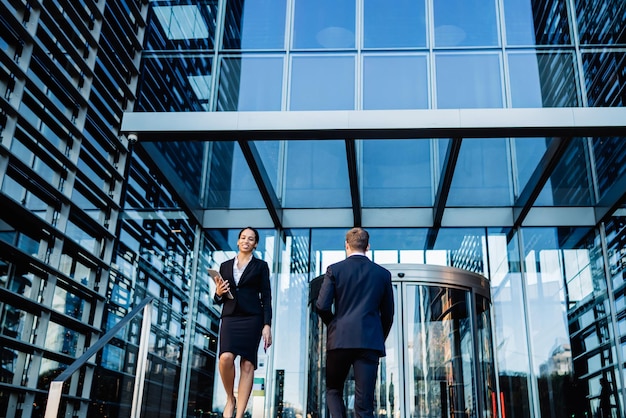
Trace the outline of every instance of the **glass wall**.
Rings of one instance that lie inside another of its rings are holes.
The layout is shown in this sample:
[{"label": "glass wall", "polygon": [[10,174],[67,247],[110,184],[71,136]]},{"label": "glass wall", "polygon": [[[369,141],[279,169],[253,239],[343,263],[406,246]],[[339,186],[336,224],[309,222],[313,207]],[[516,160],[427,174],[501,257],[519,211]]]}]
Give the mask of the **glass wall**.
[{"label": "glass wall", "polygon": [[626,43],[623,32],[624,5],[618,0],[583,2],[571,0],[505,0],[399,1],[395,2],[352,0],[263,0],[195,0],[183,5],[170,1],[154,1],[149,15],[141,83],[137,111],[252,111],[297,110],[521,108],[600,106],[623,106],[625,57],[621,50]]}]

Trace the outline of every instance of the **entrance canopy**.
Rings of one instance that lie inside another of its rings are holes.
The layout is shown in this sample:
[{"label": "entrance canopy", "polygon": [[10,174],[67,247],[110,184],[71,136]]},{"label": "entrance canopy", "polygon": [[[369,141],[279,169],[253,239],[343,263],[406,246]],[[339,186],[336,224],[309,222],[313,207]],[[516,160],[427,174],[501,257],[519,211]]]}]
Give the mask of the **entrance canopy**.
[{"label": "entrance canopy", "polygon": [[488,226],[516,228],[522,226],[593,226],[615,210],[626,193],[626,176],[607,173],[605,180],[588,169],[598,160],[605,169],[619,163],[611,161],[626,135],[626,108],[534,108],[530,109],[477,109],[362,111],[208,112],[125,113],[121,131],[137,142],[136,146],[151,157],[180,194],[180,198],[204,228],[226,228],[252,223],[262,228],[339,227],[453,227]]}]

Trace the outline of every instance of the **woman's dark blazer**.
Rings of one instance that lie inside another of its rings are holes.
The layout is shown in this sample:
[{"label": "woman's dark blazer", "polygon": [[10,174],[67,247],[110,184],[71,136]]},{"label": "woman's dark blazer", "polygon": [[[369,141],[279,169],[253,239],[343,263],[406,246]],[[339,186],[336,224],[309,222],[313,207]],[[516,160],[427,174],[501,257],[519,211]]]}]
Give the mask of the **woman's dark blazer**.
[{"label": "woman's dark blazer", "polygon": [[223,304],[222,313],[222,317],[226,316],[251,315],[263,315],[263,320],[265,325],[271,325],[272,316],[271,297],[271,291],[269,275],[269,268],[266,262],[253,256],[236,286],[233,275],[233,266],[236,259],[231,259],[221,263],[219,271],[221,276],[229,282],[230,288],[234,298],[232,300],[225,297],[219,298],[215,295],[214,299],[217,304]]}]

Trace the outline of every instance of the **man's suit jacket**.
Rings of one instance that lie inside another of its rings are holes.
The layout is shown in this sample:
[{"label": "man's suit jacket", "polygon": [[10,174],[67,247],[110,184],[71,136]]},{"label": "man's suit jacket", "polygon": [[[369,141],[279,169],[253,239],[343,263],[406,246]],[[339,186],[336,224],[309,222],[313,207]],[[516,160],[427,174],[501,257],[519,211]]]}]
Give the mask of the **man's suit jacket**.
[{"label": "man's suit jacket", "polygon": [[316,304],[319,314],[327,327],[327,350],[340,349],[369,349],[378,351],[381,356],[385,355],[385,340],[390,332],[393,321],[394,309],[394,300],[390,272],[362,255],[353,255],[328,267],[322,285]]},{"label": "man's suit jacket", "polygon": [[235,282],[233,274],[233,266],[236,259],[231,259],[224,262],[220,265],[219,271],[222,278],[228,281],[230,285],[230,289],[235,299],[229,299],[225,296],[221,299],[216,296],[214,298],[215,302],[223,305],[221,317],[227,316],[240,315],[262,315],[264,324],[271,325],[272,314],[271,301],[271,290],[269,276],[269,268],[266,262],[255,257],[252,258],[242,274],[238,286]]}]

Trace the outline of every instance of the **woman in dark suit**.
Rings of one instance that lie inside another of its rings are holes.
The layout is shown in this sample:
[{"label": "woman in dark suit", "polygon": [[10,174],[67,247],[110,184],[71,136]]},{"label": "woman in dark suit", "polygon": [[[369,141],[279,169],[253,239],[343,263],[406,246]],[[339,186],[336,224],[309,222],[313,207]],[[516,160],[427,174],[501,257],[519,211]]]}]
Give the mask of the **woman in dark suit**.
[{"label": "woman in dark suit", "polygon": [[[243,417],[252,388],[254,371],[257,367],[257,350],[262,337],[265,351],[272,344],[271,327],[272,312],[271,305],[271,292],[269,276],[269,268],[266,262],[254,257],[253,252],[259,243],[259,234],[254,228],[246,227],[240,231],[237,244],[239,250],[236,257],[221,264],[219,272],[223,280],[217,285],[214,299],[217,304],[222,304],[221,324],[219,335],[219,369],[227,400],[223,413],[224,418]],[[235,367],[234,360],[240,355],[240,375],[238,389],[239,406],[237,407],[234,395]]]}]

